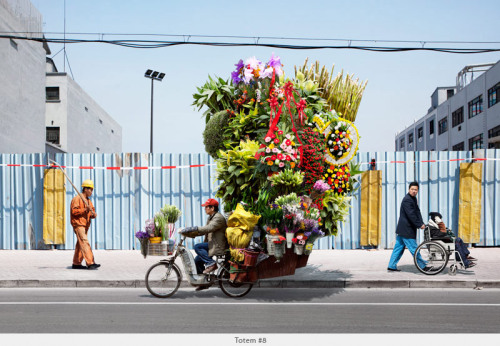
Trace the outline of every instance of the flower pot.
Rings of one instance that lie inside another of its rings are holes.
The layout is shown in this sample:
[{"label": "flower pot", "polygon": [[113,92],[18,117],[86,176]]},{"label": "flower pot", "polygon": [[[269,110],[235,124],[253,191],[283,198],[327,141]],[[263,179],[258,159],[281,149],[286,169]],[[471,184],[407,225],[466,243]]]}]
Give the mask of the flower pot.
[{"label": "flower pot", "polygon": [[162,237],[151,237],[150,239],[149,237],[149,242],[153,244],[157,243],[161,243],[162,239]]},{"label": "flower pot", "polygon": [[283,256],[284,255],[286,250],[284,241],[283,243],[279,244],[273,244],[275,245],[274,256],[277,260],[280,260]]},{"label": "flower pot", "polygon": [[294,247],[294,253],[298,255],[303,255],[304,253],[304,249],[305,245],[301,245],[295,244]]},{"label": "flower pot", "polygon": [[304,248],[304,254],[306,255],[310,255],[313,249],[313,243],[307,243]]},{"label": "flower pot", "polygon": [[250,251],[250,250],[245,249],[243,250],[244,256],[244,265],[247,266],[252,267],[256,265],[257,259],[259,255],[259,252]]},{"label": "flower pot", "polygon": [[275,249],[278,244],[274,244],[274,240],[278,240],[279,238],[279,236],[266,235],[267,246],[267,250],[269,255],[274,255],[275,253]]},{"label": "flower pot", "polygon": [[292,248],[293,243],[292,240],[294,236],[294,233],[288,232],[287,231],[286,236],[287,248]]}]

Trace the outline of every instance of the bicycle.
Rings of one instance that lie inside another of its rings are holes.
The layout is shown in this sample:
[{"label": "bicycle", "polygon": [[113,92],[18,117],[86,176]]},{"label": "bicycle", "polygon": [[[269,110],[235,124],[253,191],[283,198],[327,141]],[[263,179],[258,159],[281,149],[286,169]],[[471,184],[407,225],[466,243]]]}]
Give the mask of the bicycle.
[{"label": "bicycle", "polygon": [[180,256],[189,283],[195,287],[204,285],[211,286],[218,284],[220,289],[228,296],[234,298],[242,297],[249,293],[253,286],[253,283],[241,282],[233,282],[230,278],[230,264],[226,255],[217,255],[216,260],[219,267],[216,274],[197,274],[196,267],[193,256],[189,250],[182,244],[187,236],[182,236],[178,244],[174,245],[174,249],[171,255],[150,267],[145,276],[146,289],[154,296],[160,298],[167,298],[175,294],[180,286],[182,281],[182,273],[179,267],[175,262],[175,259]]}]

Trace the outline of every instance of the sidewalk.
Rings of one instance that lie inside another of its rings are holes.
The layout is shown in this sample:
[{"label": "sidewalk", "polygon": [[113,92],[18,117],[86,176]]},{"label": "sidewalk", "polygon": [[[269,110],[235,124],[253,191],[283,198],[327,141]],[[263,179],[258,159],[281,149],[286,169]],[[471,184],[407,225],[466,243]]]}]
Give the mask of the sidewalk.
[{"label": "sidewalk", "polygon": [[[424,275],[416,270],[410,253],[406,250],[398,266],[401,272],[388,272],[386,269],[392,250],[314,250],[309,258],[308,265],[304,268],[297,269],[295,275],[274,278],[259,281],[256,286],[269,287],[320,288],[324,287],[349,288],[500,288],[500,248],[471,248],[471,256],[478,258],[477,265],[467,271],[458,270],[456,276],[448,275],[448,268],[438,275]],[[0,250],[0,287],[144,287],[144,277],[147,269],[162,257],[149,257],[145,260],[139,251],[107,250],[94,250],[96,262],[103,266],[97,270],[71,270],[73,250]],[[189,287],[185,277],[182,286]]]}]

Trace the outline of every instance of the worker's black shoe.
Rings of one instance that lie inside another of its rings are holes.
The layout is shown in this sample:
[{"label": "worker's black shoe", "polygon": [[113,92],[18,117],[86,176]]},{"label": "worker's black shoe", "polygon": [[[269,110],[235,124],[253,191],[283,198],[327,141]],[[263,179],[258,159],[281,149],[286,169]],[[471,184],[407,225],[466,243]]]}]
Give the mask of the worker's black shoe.
[{"label": "worker's black shoe", "polygon": [[388,271],[399,272],[402,270],[396,268],[396,269],[391,268],[387,268]]},{"label": "worker's black shoe", "polygon": [[99,268],[100,266],[100,264],[95,264],[95,263],[90,265],[86,268],[90,270],[95,270]]},{"label": "worker's black shoe", "polygon": [[77,265],[73,264],[72,267],[72,269],[87,269],[87,267],[82,265]]}]

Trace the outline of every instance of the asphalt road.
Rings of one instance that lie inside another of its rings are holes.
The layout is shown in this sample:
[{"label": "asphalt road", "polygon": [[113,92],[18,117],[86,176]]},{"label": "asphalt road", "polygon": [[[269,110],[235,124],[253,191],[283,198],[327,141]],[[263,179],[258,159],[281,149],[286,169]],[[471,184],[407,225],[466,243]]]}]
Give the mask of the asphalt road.
[{"label": "asphalt road", "polygon": [[21,288],[13,289],[1,288],[0,293],[0,333],[232,333],[350,333],[500,333],[500,289],[475,290],[469,289],[253,289],[247,297],[236,299],[227,298],[218,288],[195,293],[193,288],[180,289],[173,297],[165,299],[153,298],[145,289],[105,288],[93,288],[85,289]]}]

